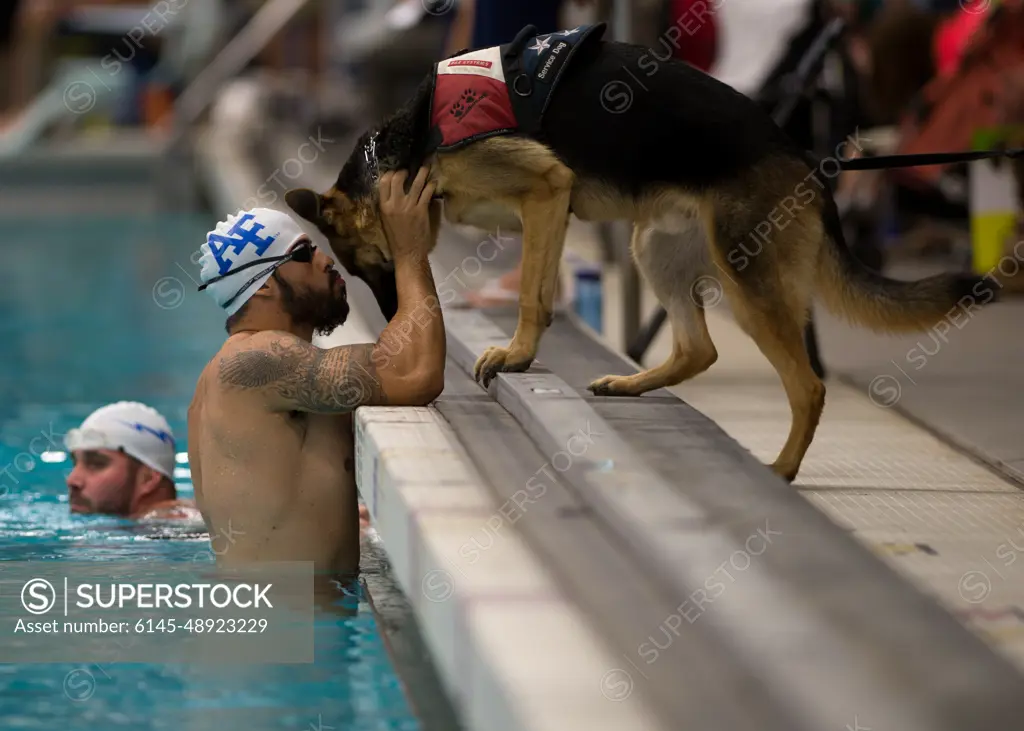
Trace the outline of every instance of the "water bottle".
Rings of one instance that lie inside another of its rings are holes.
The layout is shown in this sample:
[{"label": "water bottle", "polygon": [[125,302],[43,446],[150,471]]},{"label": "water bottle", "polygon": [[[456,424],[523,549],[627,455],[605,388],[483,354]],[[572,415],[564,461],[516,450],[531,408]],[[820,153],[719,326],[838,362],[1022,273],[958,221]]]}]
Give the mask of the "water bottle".
[{"label": "water bottle", "polygon": [[601,273],[599,268],[591,265],[578,267],[575,272],[575,295],[574,302],[576,314],[590,327],[597,333],[602,333],[602,296]]}]

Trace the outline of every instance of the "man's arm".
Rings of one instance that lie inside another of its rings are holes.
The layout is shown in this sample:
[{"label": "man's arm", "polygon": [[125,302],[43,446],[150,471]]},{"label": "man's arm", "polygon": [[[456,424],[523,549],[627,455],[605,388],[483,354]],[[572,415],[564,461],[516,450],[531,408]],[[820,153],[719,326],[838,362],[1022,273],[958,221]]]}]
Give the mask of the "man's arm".
[{"label": "man's arm", "polygon": [[395,282],[398,299],[397,311],[379,338],[374,363],[383,374],[392,369],[396,388],[409,397],[425,397],[428,403],[443,390],[446,355],[446,343],[442,314],[428,257],[435,242],[430,220],[430,208],[436,185],[427,181],[428,169],[420,168],[407,193],[405,189],[406,171],[384,173],[379,182],[381,223],[393,257]]},{"label": "man's arm", "polygon": [[441,307],[436,292],[434,279],[426,256],[404,254],[395,258],[395,275],[398,294],[398,308],[395,315],[381,333],[372,356],[373,363],[381,374],[385,374],[394,381],[393,388],[401,392],[405,398],[413,398],[417,392],[425,390],[434,394],[427,402],[437,397],[443,388],[446,353],[446,342]]}]

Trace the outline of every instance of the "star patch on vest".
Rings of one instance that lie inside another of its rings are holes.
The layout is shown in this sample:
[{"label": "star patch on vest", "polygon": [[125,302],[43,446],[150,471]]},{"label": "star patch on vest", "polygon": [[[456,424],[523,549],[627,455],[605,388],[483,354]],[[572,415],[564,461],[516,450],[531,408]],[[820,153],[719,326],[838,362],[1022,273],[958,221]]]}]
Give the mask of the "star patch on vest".
[{"label": "star patch on vest", "polygon": [[607,24],[600,23],[537,36],[535,26],[526,26],[510,44],[459,54],[436,64],[430,108],[435,150],[448,151],[491,136],[514,133],[533,135],[539,132],[544,113],[560,78],[574,53],[587,39],[600,40]]}]

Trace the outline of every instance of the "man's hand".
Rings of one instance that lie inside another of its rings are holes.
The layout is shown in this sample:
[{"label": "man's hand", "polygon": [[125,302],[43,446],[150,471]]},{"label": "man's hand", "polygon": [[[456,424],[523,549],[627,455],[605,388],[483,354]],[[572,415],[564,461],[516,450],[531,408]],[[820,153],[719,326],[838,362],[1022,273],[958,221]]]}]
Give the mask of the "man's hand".
[{"label": "man's hand", "polygon": [[432,244],[429,215],[429,207],[436,188],[436,181],[427,182],[428,169],[421,167],[408,192],[403,189],[407,176],[407,171],[389,172],[382,175],[379,182],[380,210],[382,223],[392,256],[397,260],[406,257],[426,259]]},{"label": "man's hand", "polygon": [[375,354],[384,356],[377,366],[381,374],[401,374],[394,386],[386,383],[384,389],[394,402],[423,405],[433,400],[443,390],[446,353],[445,335],[442,315],[428,256],[434,242],[429,209],[436,185],[427,182],[428,170],[421,167],[407,194],[404,187],[407,176],[405,171],[387,173],[382,176],[379,186],[381,219],[394,262],[394,272],[398,303],[397,311],[380,335]]}]

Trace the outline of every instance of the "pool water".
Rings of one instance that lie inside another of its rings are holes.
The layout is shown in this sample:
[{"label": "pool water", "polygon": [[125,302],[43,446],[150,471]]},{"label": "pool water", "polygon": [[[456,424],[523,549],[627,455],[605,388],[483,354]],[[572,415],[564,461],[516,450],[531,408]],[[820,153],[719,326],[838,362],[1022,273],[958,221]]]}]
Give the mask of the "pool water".
[{"label": "pool water", "polygon": [[[140,400],[157,408],[168,418],[179,444],[177,480],[180,497],[192,497],[185,446],[186,411],[198,373],[225,337],[222,313],[190,279],[198,270],[189,260],[211,226],[210,219],[184,215],[26,219],[4,217],[0,283],[0,574],[5,561],[67,561],[212,562],[213,556],[202,526],[144,526],[111,517],[70,515],[64,480],[72,464],[63,455],[62,435],[98,406],[117,400]],[[368,731],[419,729],[391,661],[361,581],[339,588],[335,611],[315,610],[315,663],[297,665],[230,667],[141,664],[0,664],[0,730],[43,729],[53,731],[190,729],[219,731],[277,729]]]}]

